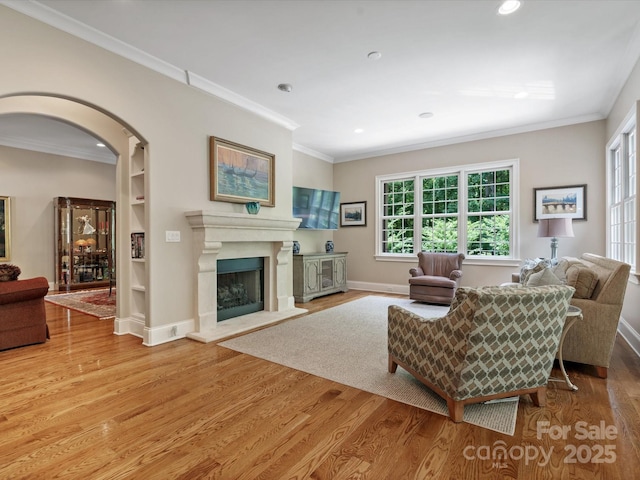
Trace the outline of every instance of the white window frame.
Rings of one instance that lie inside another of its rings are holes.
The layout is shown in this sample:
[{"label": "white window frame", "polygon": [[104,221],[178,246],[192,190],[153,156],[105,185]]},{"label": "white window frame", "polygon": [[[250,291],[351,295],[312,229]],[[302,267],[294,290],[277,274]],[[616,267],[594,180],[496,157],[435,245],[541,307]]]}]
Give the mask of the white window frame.
[{"label": "white window frame", "polygon": [[466,254],[467,239],[466,234],[466,221],[468,216],[467,189],[467,174],[492,170],[511,169],[510,203],[510,256],[466,256],[465,264],[494,265],[519,265],[519,225],[520,221],[519,194],[520,185],[519,174],[519,158],[506,160],[448,167],[376,176],[375,197],[375,258],[379,261],[400,261],[415,262],[415,257],[419,250],[421,243],[421,221],[422,201],[421,190],[415,192],[414,224],[414,252],[405,254],[382,252],[382,233],[383,229],[382,220],[384,191],[383,186],[386,182],[413,179],[416,190],[420,184],[419,179],[426,176],[434,176],[459,175],[459,205],[464,206],[464,212],[459,209],[458,234],[458,245],[462,247],[462,252]]},{"label": "white window frame", "polygon": [[[640,221],[638,209],[638,190],[640,185],[638,181],[638,145],[637,110],[640,110],[640,102],[637,102],[636,106],[630,111],[606,147],[606,196],[607,200],[606,219],[606,242],[607,256],[631,264],[631,272],[637,276],[640,271]],[[628,137],[632,132],[635,137],[635,164],[631,167],[636,170],[630,172],[628,162],[629,158]],[[617,177],[614,173],[616,154],[622,170]],[[613,235],[614,226],[618,227],[617,236],[620,252],[615,248],[613,243],[616,239]],[[621,217],[619,222],[615,225],[612,223],[618,220],[613,214],[613,208],[619,208]],[[621,196],[617,199],[613,198],[616,192],[616,182],[620,182]],[[630,207],[633,211],[633,218],[627,218]],[[630,236],[634,237],[630,243],[626,241]]]}]

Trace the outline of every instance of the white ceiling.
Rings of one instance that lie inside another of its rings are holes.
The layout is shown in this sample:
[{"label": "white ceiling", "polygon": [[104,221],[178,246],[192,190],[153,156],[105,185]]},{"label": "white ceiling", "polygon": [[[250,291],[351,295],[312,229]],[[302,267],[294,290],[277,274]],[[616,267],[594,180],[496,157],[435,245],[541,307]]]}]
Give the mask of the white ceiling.
[{"label": "white ceiling", "polygon": [[[42,0],[38,2],[0,0],[7,5],[190,84],[214,93],[293,129],[295,148],[335,162],[399,151],[605,118],[640,54],[640,1],[523,0],[521,9],[511,16],[497,16],[498,0],[419,1],[239,0]],[[276,89],[279,83],[290,83],[294,88],[289,94]],[[383,54],[376,62],[367,57],[373,50]],[[421,119],[418,114],[432,111],[433,118]],[[527,98],[514,98],[519,92],[527,92]]]}]

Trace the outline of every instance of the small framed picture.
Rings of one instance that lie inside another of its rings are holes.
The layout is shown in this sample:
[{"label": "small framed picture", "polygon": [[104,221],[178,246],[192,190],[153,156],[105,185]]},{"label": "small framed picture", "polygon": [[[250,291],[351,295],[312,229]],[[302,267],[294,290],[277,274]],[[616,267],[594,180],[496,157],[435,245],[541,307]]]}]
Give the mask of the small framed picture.
[{"label": "small framed picture", "polygon": [[366,201],[360,201],[362,202],[340,203],[340,227],[355,226],[366,226]]},{"label": "small framed picture", "polygon": [[586,185],[576,185],[572,186],[567,186],[540,188],[534,188],[534,221],[553,218],[570,218],[576,220],[586,220]]}]

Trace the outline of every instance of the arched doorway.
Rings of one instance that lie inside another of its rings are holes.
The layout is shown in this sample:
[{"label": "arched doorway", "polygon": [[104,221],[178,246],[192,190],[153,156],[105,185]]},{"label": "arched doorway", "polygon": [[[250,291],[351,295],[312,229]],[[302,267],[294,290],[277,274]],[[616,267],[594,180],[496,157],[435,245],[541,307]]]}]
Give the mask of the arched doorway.
[{"label": "arched doorway", "polygon": [[[54,96],[46,94],[18,94],[0,97],[0,116],[9,115],[34,115],[47,117],[73,126],[87,132],[104,143],[116,155],[116,251],[125,252],[130,248],[129,226],[131,215],[131,187],[130,163],[135,149],[145,148],[147,142],[129,125],[113,114],[94,105],[87,104],[77,99]],[[123,293],[117,296],[116,326],[115,333],[136,333],[127,327],[121,328],[126,322],[118,323],[118,319],[130,319],[132,310],[132,303],[137,302],[134,311],[145,310],[139,306],[141,301],[146,304],[149,298],[146,294],[140,299],[124,294],[131,291],[130,282],[132,267],[129,255],[116,255],[116,268],[119,291]],[[144,196],[144,183],[142,183],[142,196]]]}]

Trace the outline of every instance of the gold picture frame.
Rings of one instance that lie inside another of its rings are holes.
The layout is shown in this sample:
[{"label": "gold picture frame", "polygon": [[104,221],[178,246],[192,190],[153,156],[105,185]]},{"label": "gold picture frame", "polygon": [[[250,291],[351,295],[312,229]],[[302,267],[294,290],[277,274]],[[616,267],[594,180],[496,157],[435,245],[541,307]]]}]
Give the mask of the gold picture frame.
[{"label": "gold picture frame", "polygon": [[210,140],[210,200],[236,203],[259,202],[261,206],[270,207],[275,206],[275,155],[219,138],[211,135]]},{"label": "gold picture frame", "polygon": [[10,207],[10,197],[6,196],[0,196],[0,261],[9,261],[11,257],[11,248]]}]

